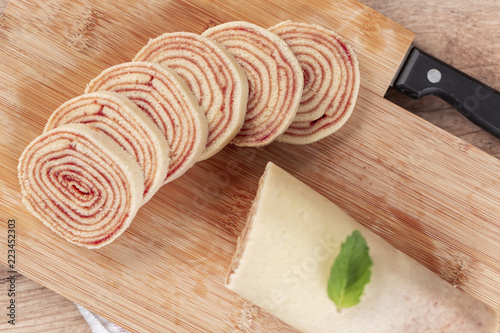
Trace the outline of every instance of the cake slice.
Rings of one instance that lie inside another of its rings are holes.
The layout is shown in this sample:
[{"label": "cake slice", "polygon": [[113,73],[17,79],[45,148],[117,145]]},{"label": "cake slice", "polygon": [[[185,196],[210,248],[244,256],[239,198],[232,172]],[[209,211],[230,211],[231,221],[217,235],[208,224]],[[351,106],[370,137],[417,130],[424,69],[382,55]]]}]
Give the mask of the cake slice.
[{"label": "cake slice", "polygon": [[133,60],[159,63],[175,71],[186,83],[193,92],[202,109],[205,113],[209,127],[206,148],[199,160],[203,160],[212,156],[225,147],[239,131],[244,121],[248,96],[248,83],[245,74],[233,56],[224,47],[210,39],[194,33],[184,32],[175,32],[164,34],[150,40],[137,54]]},{"label": "cake slice", "polygon": [[86,124],[101,131],[110,137],[131,155],[140,165],[144,174],[144,193],[143,204],[149,200],[163,184],[168,171],[169,161],[169,146],[163,134],[150,118],[132,102],[127,98],[117,93],[104,91],[84,94],[67,101],[54,111],[46,124],[44,133],[65,124],[76,123]]},{"label": "cake slice", "polygon": [[357,58],[351,46],[342,40],[340,36],[333,31],[317,25],[290,21],[285,21],[274,26],[269,29],[285,40],[300,62],[304,75],[304,89],[297,114],[293,121],[284,134],[276,140],[283,142],[297,144],[308,144],[319,140],[333,133],[343,126],[349,118],[354,108],[360,85],[360,76]]},{"label": "cake slice", "polygon": [[23,202],[29,211],[55,233],[71,243],[89,248],[98,248],[110,243],[127,229],[143,202],[144,185],[143,172],[137,161],[124,150],[111,138],[98,130],[83,124],[66,124],[45,132],[30,143],[21,155],[18,166],[18,173]]},{"label": "cake slice", "polygon": [[272,142],[288,128],[295,116],[299,106],[302,93],[304,80],[301,67],[297,59],[283,39],[266,29],[248,22],[236,21],[221,24],[208,29],[201,34],[222,44],[228,51],[232,53],[245,72],[249,82],[249,94],[247,110],[244,123],[240,131],[232,141],[235,145],[242,146],[259,147],[264,146]]},{"label": "cake slice", "polygon": [[172,181],[179,177],[192,167],[201,157],[205,153],[208,131],[208,124],[204,113],[193,94],[181,78],[173,71],[157,63],[143,62],[129,62],[113,66],[103,71],[87,85],[85,92],[89,93],[99,91],[109,91],[118,93],[126,97],[148,115],[162,132],[170,146],[170,162],[167,176],[164,180],[164,184]]}]

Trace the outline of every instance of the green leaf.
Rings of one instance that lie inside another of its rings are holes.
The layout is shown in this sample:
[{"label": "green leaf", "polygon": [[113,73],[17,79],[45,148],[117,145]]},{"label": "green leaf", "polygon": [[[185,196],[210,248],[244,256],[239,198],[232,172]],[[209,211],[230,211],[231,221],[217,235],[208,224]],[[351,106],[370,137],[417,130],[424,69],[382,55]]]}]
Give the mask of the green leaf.
[{"label": "green leaf", "polygon": [[341,246],[341,250],[332,267],[328,284],[327,289],[329,297],[336,305],[339,312],[341,309],[354,306],[359,303],[365,287],[370,282],[371,272],[371,268],[373,263],[369,255],[369,249],[363,236],[358,230],[355,230],[346,240]]}]

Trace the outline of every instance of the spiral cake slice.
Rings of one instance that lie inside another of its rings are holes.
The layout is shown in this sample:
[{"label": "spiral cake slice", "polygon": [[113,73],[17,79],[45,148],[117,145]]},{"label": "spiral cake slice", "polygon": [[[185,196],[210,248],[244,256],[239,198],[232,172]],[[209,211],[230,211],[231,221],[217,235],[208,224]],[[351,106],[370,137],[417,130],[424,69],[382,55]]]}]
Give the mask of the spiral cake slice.
[{"label": "spiral cake slice", "polygon": [[111,67],[105,70],[88,84],[85,92],[90,93],[96,91],[110,91],[118,93],[126,97],[133,102],[150,117],[163,133],[170,146],[170,162],[168,174],[164,181],[166,183],[178,178],[197,162],[205,151],[208,128],[206,117],[193,94],[181,78],[171,70],[159,64],[146,62],[128,62]]},{"label": "spiral cake slice", "polygon": [[161,186],[168,172],[169,154],[169,146],[163,134],[150,118],[126,97],[116,93],[103,91],[80,95],[66,102],[53,112],[46,125],[44,132],[48,131],[62,125],[70,123],[83,123],[100,130],[112,138],[124,149],[137,160],[144,173],[144,195],[143,204],[147,202]]},{"label": "spiral cake slice", "polygon": [[305,144],[314,142],[331,134],[343,126],[352,113],[358,93],[360,82],[360,78],[357,58],[350,46],[344,42],[335,32],[317,25],[286,21],[269,28],[284,40],[295,54],[301,65],[304,75],[304,89],[298,112],[294,120],[286,132],[276,140],[295,144]]},{"label": "spiral cake slice", "polygon": [[209,39],[193,33],[182,32],[164,34],[152,40],[135,56],[134,61],[140,61],[157,62],[174,70],[187,84],[194,94],[206,115],[209,128],[206,150],[200,158],[202,160],[207,159],[219,151],[234,138],[242,126],[245,116],[248,94],[248,85],[246,76],[234,57],[223,47]]},{"label": "spiral cake slice", "polygon": [[240,146],[252,146],[257,147],[267,145],[286,130],[294,118],[300,102],[303,86],[303,77],[302,70],[298,61],[293,53],[284,41],[275,34],[268,30],[251,23],[238,21],[221,24],[208,29],[201,35],[213,39],[227,48],[234,56],[244,70],[249,82],[249,92],[247,112],[242,128],[232,142]]},{"label": "spiral cake slice", "polygon": [[113,140],[99,131],[83,124],[67,124],[46,132],[31,142],[24,151],[19,160],[18,170],[23,202],[29,211],[59,236],[74,244],[91,248],[99,248],[113,241],[128,227],[142,203],[144,187],[143,173],[138,163]]}]

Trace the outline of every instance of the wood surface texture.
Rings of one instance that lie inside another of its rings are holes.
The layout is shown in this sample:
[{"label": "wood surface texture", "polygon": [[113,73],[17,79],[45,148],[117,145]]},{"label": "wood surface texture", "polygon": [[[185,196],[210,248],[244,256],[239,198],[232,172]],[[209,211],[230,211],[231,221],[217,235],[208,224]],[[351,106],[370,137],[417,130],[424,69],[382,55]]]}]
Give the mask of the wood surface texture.
[{"label": "wood surface texture", "polygon": [[[53,1],[36,5],[28,1],[13,0],[0,20],[0,55],[6,59],[0,65],[0,105],[2,109],[1,160],[1,219],[16,218],[19,280],[19,325],[14,332],[89,332],[72,300],[131,330],[141,332],[262,332],[291,331],[288,327],[225,289],[222,282],[265,163],[272,160],[338,204],[360,221],[452,283],[500,310],[499,225],[497,216],[500,202],[499,176],[500,141],[471,123],[445,104],[432,97],[412,102],[389,90],[387,98],[415,113],[417,117],[382,98],[402,56],[413,35],[358,3],[346,1],[315,2],[311,5],[291,6],[279,10],[265,1],[228,1],[218,9],[217,2],[149,1],[126,2],[117,10],[113,4]],[[81,93],[87,81],[108,66],[129,60],[148,39],[163,32],[182,30],[200,32],[211,24],[234,19],[244,19],[266,26],[288,18],[330,26],[349,39],[360,55],[363,85],[354,116],[341,131],[316,144],[302,147],[275,144],[263,149],[228,148],[212,158],[197,165],[182,178],[163,188],[140,212],[130,229],[110,246],[94,251],[77,248],[61,241],[31,216],[21,205],[15,170],[18,157],[28,142],[40,134],[51,111],[65,100]],[[497,15],[500,5],[493,1],[472,1],[458,7],[456,1],[411,0],[406,2],[364,0],[365,4],[416,32],[415,44],[494,87],[499,88],[500,22]],[[6,229],[3,221],[0,230],[1,251],[6,254]],[[0,284],[4,287],[7,270],[1,269]],[[1,289],[0,306],[4,306],[6,292]],[[0,322],[0,331],[9,330],[4,320]],[[6,256],[0,256],[0,262],[5,263]]]}]

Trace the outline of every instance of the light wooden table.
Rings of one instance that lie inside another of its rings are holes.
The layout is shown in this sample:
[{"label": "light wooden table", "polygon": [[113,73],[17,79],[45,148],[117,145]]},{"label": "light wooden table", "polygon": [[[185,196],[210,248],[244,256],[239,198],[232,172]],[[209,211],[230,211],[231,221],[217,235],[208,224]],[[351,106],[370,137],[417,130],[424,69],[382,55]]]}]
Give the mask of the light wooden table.
[{"label": "light wooden table", "polygon": [[[403,2],[395,0],[362,0],[362,2],[410,29],[416,33],[415,45],[495,88],[500,89],[500,19],[497,15],[500,11],[500,2],[496,0],[439,0],[408,0]],[[7,324],[2,311],[2,319],[0,323],[0,331],[27,332],[33,333],[42,332],[67,332],[78,333],[91,332],[74,304],[68,300],[46,288],[18,274],[16,285],[18,291],[16,295],[18,310],[16,318],[17,324],[14,329]],[[386,97],[406,109],[417,114],[423,118],[500,159],[500,140],[474,125],[445,103],[434,97],[427,97],[418,101],[413,101],[391,90]],[[7,295],[7,269],[0,265],[0,295]],[[0,12],[2,12],[9,0],[0,0]]]}]

